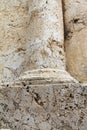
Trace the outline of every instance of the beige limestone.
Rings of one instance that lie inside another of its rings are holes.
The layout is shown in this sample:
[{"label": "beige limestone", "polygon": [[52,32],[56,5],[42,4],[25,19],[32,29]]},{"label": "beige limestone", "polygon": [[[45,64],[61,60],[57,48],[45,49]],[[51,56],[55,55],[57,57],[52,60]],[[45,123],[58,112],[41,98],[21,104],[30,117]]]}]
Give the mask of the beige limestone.
[{"label": "beige limestone", "polygon": [[15,80],[18,76],[19,78],[20,74],[27,70],[50,68],[56,68],[60,70],[64,70],[65,68],[65,59],[64,48],[63,23],[62,4],[61,0],[35,0],[37,1],[31,0],[8,0],[10,1],[5,0],[1,0],[0,3],[0,54],[0,79],[4,81],[10,81]]},{"label": "beige limestone", "polygon": [[64,79],[61,80],[57,78],[59,77],[52,78],[48,78],[50,79],[49,81],[47,77],[40,78],[39,79],[29,79],[29,77],[27,74],[23,79],[12,84],[4,84],[0,85],[0,129],[21,130],[86,130],[87,128],[87,89],[86,85],[82,85],[71,80],[62,78]]},{"label": "beige limestone", "polygon": [[87,1],[85,0],[64,0],[64,11],[65,27],[65,39],[66,37],[65,41],[66,55],[67,65],[67,69],[72,75],[73,76],[78,79],[78,80],[82,82],[86,82],[87,84]]},{"label": "beige limestone", "polygon": [[61,70],[64,69],[65,65],[64,58],[65,58],[64,51],[64,44],[63,27],[63,19],[62,8],[62,4],[61,0],[41,0],[34,1],[30,0],[29,3],[29,17],[30,15],[29,25],[27,31],[26,49],[27,57],[26,61],[28,70],[50,68],[56,68]]},{"label": "beige limestone", "polygon": [[28,13],[28,0],[0,0],[0,79],[9,80],[14,79],[18,76],[19,76],[22,71],[24,70],[25,54],[26,32],[26,28],[27,30],[29,16]]},{"label": "beige limestone", "polygon": [[[4,81],[0,85],[0,129],[19,130],[87,130],[87,84],[80,84],[68,74],[65,70],[65,60],[64,47],[63,28],[62,5],[61,0],[0,0],[0,35],[0,70],[1,79]],[[67,46],[68,41],[70,44],[75,43],[75,45],[78,40],[79,35],[84,35],[84,42],[86,47],[85,36],[86,38],[86,28],[78,32],[79,27],[81,26],[79,22],[77,27],[73,23],[69,24],[68,20],[72,17],[73,11],[75,12],[77,8],[78,4],[83,7],[83,5],[79,2],[85,2],[84,6],[85,8],[86,2],[84,1],[77,1],[66,0],[65,7],[67,9],[67,13],[65,13],[65,20],[67,26],[66,31],[74,25],[77,30],[77,32],[73,30],[74,38],[72,33],[67,33],[70,35],[66,35],[66,56],[68,62],[72,56],[70,55],[68,56],[73,49],[73,47],[69,48]],[[79,49],[83,49],[85,57],[86,59],[86,52],[84,48],[77,42],[80,46],[75,47],[78,47],[77,52],[80,53]],[[72,43],[69,36],[73,37],[73,42]],[[74,22],[77,23],[78,19],[75,19]],[[15,79],[14,83],[9,81]],[[71,5],[73,5],[74,9],[71,8]],[[68,66],[71,64],[71,58],[70,62]],[[75,5],[71,4],[75,2]],[[20,77],[17,80],[16,77]],[[77,56],[75,54],[74,58]],[[77,34],[78,33],[78,38]]]},{"label": "beige limestone", "polygon": [[[56,77],[56,83],[58,79],[60,82],[67,79],[68,81],[73,80],[74,80],[65,70],[65,62],[64,43],[64,36],[63,21],[62,2],[61,0],[41,0],[34,1],[30,0],[29,3],[29,22],[26,35],[26,72],[18,79],[25,79],[26,75],[28,75],[28,80],[36,81],[35,83],[39,82],[38,83],[38,84],[42,83],[42,84],[46,83],[44,79],[48,79],[48,84],[51,80],[54,82]],[[54,81],[52,80],[53,78],[54,80]]]}]

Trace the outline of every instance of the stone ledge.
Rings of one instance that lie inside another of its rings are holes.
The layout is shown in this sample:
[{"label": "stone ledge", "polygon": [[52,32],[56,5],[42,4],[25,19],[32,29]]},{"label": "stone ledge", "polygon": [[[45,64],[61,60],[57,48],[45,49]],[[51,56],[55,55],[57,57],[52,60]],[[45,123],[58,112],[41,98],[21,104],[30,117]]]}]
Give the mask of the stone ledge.
[{"label": "stone ledge", "polygon": [[[86,85],[82,85],[76,82],[67,82],[69,81],[63,82],[58,82],[60,81],[56,82],[48,83],[47,81],[44,85],[42,82],[35,84],[30,84],[28,81],[28,77],[27,80],[19,81],[13,84],[7,85],[3,85],[0,90],[0,129],[3,128],[7,129],[6,128],[14,130],[79,130],[86,130],[87,126],[87,89]],[[45,78],[44,81],[46,80]]]},{"label": "stone ledge", "polygon": [[31,83],[36,85],[37,84],[43,84],[46,83],[44,84],[56,83],[61,82],[59,83],[63,82],[61,83],[66,82],[78,82],[78,81],[74,79],[74,78],[70,76],[68,72],[64,70],[54,69],[46,68],[48,69],[38,69],[25,72],[19,79],[22,81],[28,81],[33,82]]},{"label": "stone ledge", "polygon": [[10,86],[10,87],[21,86],[21,84],[25,85],[29,84],[27,85],[33,85],[31,86],[36,85],[34,86],[39,85],[43,86],[41,85],[45,85],[56,84],[54,85],[58,84],[71,83],[71,82],[74,83],[78,83],[78,81],[71,76],[70,75],[67,71],[63,70],[56,69],[52,69],[48,68],[49,69],[39,69],[28,71],[27,71],[24,73],[17,79],[11,82],[8,82],[4,80],[0,82],[0,86],[1,84],[0,88],[1,88],[5,87],[3,88]]}]

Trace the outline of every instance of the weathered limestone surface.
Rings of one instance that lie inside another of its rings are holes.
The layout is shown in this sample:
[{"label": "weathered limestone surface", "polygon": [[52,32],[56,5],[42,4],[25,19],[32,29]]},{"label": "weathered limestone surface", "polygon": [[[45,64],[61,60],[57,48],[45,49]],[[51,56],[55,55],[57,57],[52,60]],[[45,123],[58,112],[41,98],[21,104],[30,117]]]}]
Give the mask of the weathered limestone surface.
[{"label": "weathered limestone surface", "polygon": [[55,68],[62,70],[65,66],[65,61],[64,63],[65,58],[64,51],[64,40],[63,31],[64,33],[63,26],[63,19],[62,8],[62,4],[61,0],[40,0],[34,1],[30,0],[29,3],[29,17],[30,15],[29,25],[27,31],[26,46],[27,56],[28,58],[26,59],[28,70],[34,69]]},{"label": "weathered limestone surface", "polygon": [[27,22],[29,18],[28,9],[28,0],[0,0],[0,79],[10,80],[15,78],[20,75],[20,74],[23,70],[25,60],[25,49],[26,31],[28,24],[28,22]]},{"label": "weathered limestone surface", "polygon": [[64,14],[65,26],[65,35],[66,39],[65,42],[66,52],[67,68],[68,70],[74,77],[83,82],[86,82],[87,84],[87,1],[85,0],[64,0],[64,6],[65,10],[64,8],[65,16]]},{"label": "weathered limestone surface", "polygon": [[[63,21],[62,2],[64,2],[65,11],[66,41],[66,52],[67,66],[69,70],[74,76],[83,81],[87,81],[86,70],[86,60],[87,56],[86,49],[86,31],[87,33],[86,24],[86,12],[87,2],[84,0],[68,0],[64,1],[60,0],[0,0],[0,81],[1,79],[0,88],[0,129],[23,130],[87,130],[87,85],[79,83],[65,71],[65,58],[64,49],[63,26]],[[82,35],[84,37],[81,39]]]},{"label": "weathered limestone surface", "polygon": [[64,47],[63,26],[62,5],[62,4],[61,0],[35,0],[37,1],[31,0],[0,0],[0,79],[8,81],[13,80],[15,80],[22,73],[26,70],[34,69],[51,68],[64,69],[65,65]]},{"label": "weathered limestone surface", "polygon": [[23,81],[23,78],[19,81],[10,85],[11,84],[8,84],[0,86],[0,129],[3,128],[5,129],[8,128],[12,130],[87,130],[87,86],[71,81],[73,80],[62,79],[61,77],[61,80],[55,77],[46,79],[46,78],[33,79],[26,76]]}]

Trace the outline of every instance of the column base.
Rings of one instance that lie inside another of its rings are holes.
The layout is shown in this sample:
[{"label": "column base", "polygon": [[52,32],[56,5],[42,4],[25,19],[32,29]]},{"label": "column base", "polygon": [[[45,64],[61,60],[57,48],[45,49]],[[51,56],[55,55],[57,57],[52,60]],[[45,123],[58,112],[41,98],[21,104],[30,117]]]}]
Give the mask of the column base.
[{"label": "column base", "polygon": [[29,85],[30,84],[34,85],[43,84],[55,84],[69,82],[67,83],[71,82],[70,83],[72,82],[75,83],[79,82],[71,76],[70,75],[67,71],[63,70],[55,69],[46,68],[48,69],[38,69],[25,72],[24,74],[20,76],[19,80],[23,81],[27,81]]},{"label": "column base", "polygon": [[78,81],[71,76],[66,70],[62,70],[56,69],[46,68],[48,69],[37,69],[24,72],[20,77],[15,80],[11,82],[12,81],[8,81],[8,82],[4,80],[0,82],[1,86],[6,85],[4,86],[9,85],[11,85],[12,88],[12,84],[16,84],[17,87],[17,83],[19,85],[21,83],[25,83],[29,85],[43,85],[47,84],[45,85],[50,84],[59,84],[63,83],[61,84],[66,83],[78,83]]}]

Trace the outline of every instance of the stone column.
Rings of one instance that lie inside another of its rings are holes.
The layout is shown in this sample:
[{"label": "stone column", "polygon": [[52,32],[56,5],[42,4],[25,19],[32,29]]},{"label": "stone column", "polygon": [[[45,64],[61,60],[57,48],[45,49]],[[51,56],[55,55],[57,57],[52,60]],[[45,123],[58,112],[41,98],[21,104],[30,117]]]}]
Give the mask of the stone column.
[{"label": "stone column", "polygon": [[7,0],[1,0],[0,3],[0,19],[1,17],[0,24],[1,29],[0,34],[0,50],[0,79],[8,81],[12,80],[12,81],[19,77],[21,73],[29,71],[27,72],[34,77],[35,76],[41,77],[42,74],[45,74],[44,77],[53,76],[58,77],[62,75],[60,74],[67,75],[68,75],[66,71],[65,70],[65,64],[64,43],[64,38],[63,21],[62,4],[62,0],[14,0],[16,1],[10,0],[8,4]]},{"label": "stone column", "polygon": [[[26,64],[28,72],[26,73],[30,74],[30,77],[36,77],[44,75],[44,77],[47,77],[56,75],[56,77],[57,77],[62,74],[64,75],[64,74],[66,75],[65,66],[65,62],[64,45],[64,38],[63,21],[62,2],[61,0],[38,0],[34,1],[30,0],[29,3],[29,17],[30,15],[29,22],[29,27],[28,25],[26,40],[27,38],[26,45],[26,56],[27,54]],[[45,75],[43,74],[44,72],[45,74]],[[64,77],[63,75],[62,79]]]},{"label": "stone column", "polygon": [[65,43],[66,51],[67,67],[68,71],[76,78],[79,80],[83,82],[87,82],[87,1],[85,0],[64,0],[65,14],[65,36],[66,38]]},{"label": "stone column", "polygon": [[51,68],[64,69],[65,64],[64,60],[65,56],[64,54],[64,50],[63,25],[62,9],[62,5],[61,0],[36,0],[36,2],[31,0],[29,0],[29,16],[30,16],[28,29],[27,32],[27,42],[26,46],[27,52],[27,65],[29,70],[34,69]]}]

